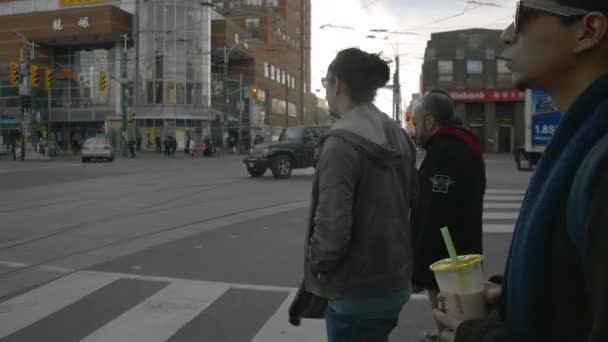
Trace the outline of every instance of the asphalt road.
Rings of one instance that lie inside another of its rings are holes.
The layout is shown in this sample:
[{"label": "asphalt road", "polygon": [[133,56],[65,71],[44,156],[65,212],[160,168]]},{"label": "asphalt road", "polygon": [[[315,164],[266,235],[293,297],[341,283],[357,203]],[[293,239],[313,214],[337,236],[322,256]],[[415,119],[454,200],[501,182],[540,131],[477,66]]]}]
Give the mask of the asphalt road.
[{"label": "asphalt road", "polygon": [[[305,321],[301,328],[288,326],[286,311],[300,280],[306,217],[313,170],[299,170],[290,180],[278,181],[269,176],[259,179],[250,178],[237,156],[194,160],[187,158],[168,159],[147,154],[133,160],[89,164],[67,161],[55,161],[47,163],[0,161],[0,341],[144,341],[283,342],[324,341],[324,327],[321,321]],[[489,275],[502,272],[514,222],[530,174],[517,172],[509,156],[487,156],[488,190],[484,223],[485,272]],[[415,295],[403,310],[398,328],[390,341],[415,341],[419,330],[432,328],[429,305],[424,295]]]}]

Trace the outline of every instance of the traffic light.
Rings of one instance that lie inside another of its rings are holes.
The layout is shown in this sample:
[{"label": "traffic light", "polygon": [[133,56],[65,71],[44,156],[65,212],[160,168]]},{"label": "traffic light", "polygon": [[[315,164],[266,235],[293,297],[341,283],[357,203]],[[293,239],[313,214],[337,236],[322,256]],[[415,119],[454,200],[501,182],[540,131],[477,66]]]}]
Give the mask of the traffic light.
[{"label": "traffic light", "polygon": [[50,90],[52,86],[53,78],[53,74],[52,70],[48,69],[45,69],[44,76],[44,87],[46,90]]},{"label": "traffic light", "polygon": [[259,91],[257,87],[252,87],[251,92],[251,99],[255,101],[257,101],[259,97]]},{"label": "traffic light", "polygon": [[20,81],[19,63],[10,63],[10,74],[9,79],[11,84],[16,85],[18,85]]},{"label": "traffic light", "polygon": [[30,67],[31,83],[32,87],[39,87],[39,67],[36,65],[31,65]]},{"label": "traffic light", "polygon": [[406,120],[407,122],[411,121],[412,117],[411,118],[411,113],[406,113]]},{"label": "traffic light", "polygon": [[106,76],[105,72],[101,71],[100,70],[99,77],[99,90],[101,91],[105,91],[106,87]]}]

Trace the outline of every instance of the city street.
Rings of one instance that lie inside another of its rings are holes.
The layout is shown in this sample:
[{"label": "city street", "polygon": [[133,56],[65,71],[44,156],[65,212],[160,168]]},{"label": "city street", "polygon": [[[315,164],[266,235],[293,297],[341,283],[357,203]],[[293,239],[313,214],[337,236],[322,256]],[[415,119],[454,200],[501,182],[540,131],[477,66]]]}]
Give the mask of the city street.
[{"label": "city street", "polygon": [[[0,342],[17,341],[72,341],[273,342],[326,341],[323,321],[307,320],[298,328],[291,327],[287,320],[287,309],[301,279],[304,238],[313,169],[296,170],[290,179],[277,181],[270,174],[258,179],[249,178],[239,156],[226,155],[203,159],[184,157],[183,153],[175,159],[149,154],[133,159],[118,159],[112,163],[83,163],[73,160],[42,162],[14,162],[5,157],[0,165]],[[486,155],[488,181],[484,217],[484,266],[487,276],[502,273],[513,228],[531,173],[518,172],[510,155]],[[418,332],[433,328],[429,303],[424,294],[415,294],[403,310],[398,328],[390,341],[417,341]]]}]

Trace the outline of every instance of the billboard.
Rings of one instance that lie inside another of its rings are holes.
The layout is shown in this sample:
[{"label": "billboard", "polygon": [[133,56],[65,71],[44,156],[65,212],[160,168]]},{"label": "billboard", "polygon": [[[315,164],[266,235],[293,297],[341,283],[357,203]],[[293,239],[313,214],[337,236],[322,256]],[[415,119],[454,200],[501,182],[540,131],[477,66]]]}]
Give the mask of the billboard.
[{"label": "billboard", "polygon": [[533,148],[543,148],[547,145],[555,131],[561,119],[562,114],[556,110],[553,99],[547,94],[538,90],[528,90],[528,98],[526,111],[530,116],[529,134],[531,135],[531,144]]},{"label": "billboard", "polygon": [[89,5],[105,3],[111,2],[114,0],[59,0],[59,5],[62,7],[76,6]]}]

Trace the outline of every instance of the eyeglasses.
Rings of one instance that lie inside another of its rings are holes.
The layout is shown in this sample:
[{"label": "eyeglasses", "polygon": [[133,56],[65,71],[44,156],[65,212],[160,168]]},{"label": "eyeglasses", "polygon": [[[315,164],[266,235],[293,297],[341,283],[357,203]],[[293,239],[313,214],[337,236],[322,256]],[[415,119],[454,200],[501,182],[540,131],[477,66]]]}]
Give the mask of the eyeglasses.
[{"label": "eyeglasses", "polygon": [[551,0],[522,0],[517,2],[514,23],[515,33],[519,33],[524,15],[524,10],[527,8],[536,10],[564,17],[573,17],[584,16],[590,13],[590,12],[584,9],[561,5],[558,4]]},{"label": "eyeglasses", "polygon": [[323,87],[326,89],[329,87],[330,83],[333,83],[335,81],[336,77],[332,77],[334,76],[330,77],[323,77],[321,81]]}]

